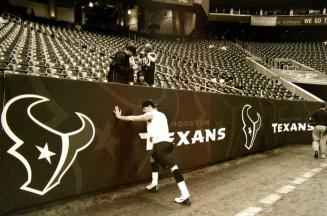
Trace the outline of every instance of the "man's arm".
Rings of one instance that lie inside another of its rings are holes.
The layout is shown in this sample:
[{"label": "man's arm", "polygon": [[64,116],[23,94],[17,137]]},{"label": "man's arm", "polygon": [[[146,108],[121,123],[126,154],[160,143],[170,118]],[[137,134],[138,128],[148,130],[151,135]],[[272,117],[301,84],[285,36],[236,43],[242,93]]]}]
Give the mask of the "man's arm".
[{"label": "man's arm", "polygon": [[134,115],[127,116],[123,116],[121,115],[121,111],[118,106],[115,106],[115,109],[113,111],[118,119],[125,121],[146,121],[144,122],[151,120],[152,118],[152,114],[148,113],[146,113],[142,115],[138,115],[134,116]]}]

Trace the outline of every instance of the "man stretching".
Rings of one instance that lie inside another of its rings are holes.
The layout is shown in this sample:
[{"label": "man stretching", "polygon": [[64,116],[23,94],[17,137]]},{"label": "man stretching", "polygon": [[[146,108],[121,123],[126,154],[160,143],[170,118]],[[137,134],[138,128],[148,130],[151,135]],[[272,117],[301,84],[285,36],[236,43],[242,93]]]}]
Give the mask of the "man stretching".
[{"label": "man stretching", "polygon": [[159,190],[158,180],[159,172],[159,165],[165,169],[169,168],[173,175],[181,192],[181,196],[175,199],[175,203],[190,205],[191,201],[190,195],[181,172],[176,164],[173,159],[172,154],[173,148],[173,144],[169,135],[169,131],[167,119],[165,115],[157,110],[156,105],[152,100],[148,99],[142,103],[143,115],[129,116],[122,116],[120,108],[117,105],[113,111],[118,119],[126,121],[142,121],[147,122],[147,131],[150,141],[153,145],[150,159],[152,171],[152,180],[151,184],[147,185],[146,188],[147,191],[156,192]]}]

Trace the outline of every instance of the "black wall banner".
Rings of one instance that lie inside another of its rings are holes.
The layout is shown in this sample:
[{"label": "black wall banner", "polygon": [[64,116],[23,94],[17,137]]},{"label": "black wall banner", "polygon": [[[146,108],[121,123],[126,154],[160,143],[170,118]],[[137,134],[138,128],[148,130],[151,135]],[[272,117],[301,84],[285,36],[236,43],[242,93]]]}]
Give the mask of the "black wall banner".
[{"label": "black wall banner", "polygon": [[297,143],[311,143],[311,134],[312,126],[308,125],[308,119],[313,110],[319,107],[318,103],[299,101],[283,101],[179,90],[152,88],[114,84],[79,81],[17,75],[6,75],[2,85],[4,94],[1,118],[2,123],[0,154],[0,214],[18,209],[100,190],[113,188],[122,185],[148,179],[150,175],[149,159],[150,151],[146,150],[147,142],[146,127],[145,123],[122,122],[116,119],[112,111],[115,105],[120,105],[124,115],[141,113],[141,102],[149,97],[159,103],[158,108],[166,114],[169,120],[171,135],[174,140],[176,161],[182,169],[194,168],[237,156],[270,149],[284,144]]}]

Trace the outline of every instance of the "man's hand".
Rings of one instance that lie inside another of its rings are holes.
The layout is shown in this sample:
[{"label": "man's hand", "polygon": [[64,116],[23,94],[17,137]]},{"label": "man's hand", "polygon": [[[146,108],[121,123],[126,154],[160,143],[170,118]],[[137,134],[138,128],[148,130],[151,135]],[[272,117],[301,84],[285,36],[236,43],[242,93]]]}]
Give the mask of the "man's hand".
[{"label": "man's hand", "polygon": [[116,105],[113,111],[113,112],[116,116],[116,118],[117,118],[124,121],[142,121],[146,122],[152,119],[153,116],[152,113],[147,113],[140,115],[136,115],[122,116],[121,113],[122,113],[121,109],[117,106]]},{"label": "man's hand", "polygon": [[156,62],[157,57],[156,56],[154,53],[148,53],[147,58],[148,56],[148,59],[152,62]]},{"label": "man's hand", "polygon": [[121,108],[120,110],[118,106],[115,106],[114,110],[113,111],[116,116],[116,118],[120,119],[121,117]]}]

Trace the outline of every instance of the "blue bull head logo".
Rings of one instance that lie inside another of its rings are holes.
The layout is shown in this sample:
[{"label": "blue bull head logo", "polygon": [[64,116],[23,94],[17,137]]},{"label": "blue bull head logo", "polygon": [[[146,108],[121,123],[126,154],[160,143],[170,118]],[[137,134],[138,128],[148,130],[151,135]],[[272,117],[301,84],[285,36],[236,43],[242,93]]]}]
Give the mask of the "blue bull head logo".
[{"label": "blue bull head logo", "polygon": [[[80,128],[72,132],[64,133],[49,127],[36,118],[32,113],[32,109],[36,109],[39,104],[49,101],[49,99],[42,96],[30,94],[26,94],[12,98],[4,107],[1,117],[2,126],[7,135],[13,140],[14,144],[7,152],[19,160],[25,167],[27,174],[27,180],[19,189],[40,195],[44,195],[55,187],[60,184],[61,179],[72,165],[78,153],[88,147],[93,141],[95,133],[95,128],[93,122],[84,114],[76,112],[81,124]],[[23,125],[24,130],[15,130],[18,125]],[[38,130],[38,134],[29,134],[26,132]],[[16,124],[11,121],[16,118]],[[20,116],[18,121],[16,115]],[[16,111],[22,111],[19,113]],[[42,168],[42,171],[38,170]]]},{"label": "blue bull head logo", "polygon": [[259,130],[261,126],[261,117],[259,113],[255,113],[257,114],[257,120],[255,121],[250,117],[249,112],[249,111],[252,106],[248,104],[247,104],[242,108],[242,112],[243,130],[244,134],[246,139],[245,146],[249,151],[252,147],[254,143],[257,133]]}]

